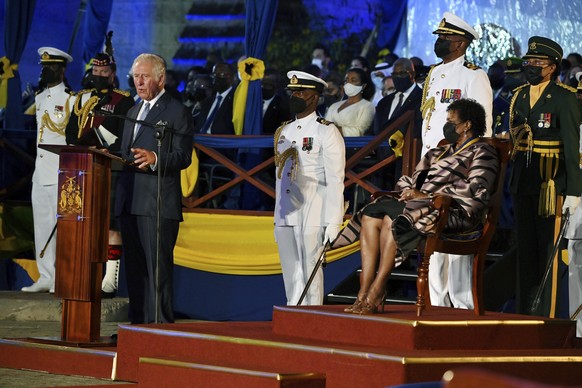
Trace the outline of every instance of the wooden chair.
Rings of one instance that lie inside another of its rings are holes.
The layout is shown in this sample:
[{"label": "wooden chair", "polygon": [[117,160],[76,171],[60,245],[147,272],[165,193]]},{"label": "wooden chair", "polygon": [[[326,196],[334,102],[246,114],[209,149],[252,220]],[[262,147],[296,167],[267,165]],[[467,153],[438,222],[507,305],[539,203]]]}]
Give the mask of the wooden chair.
[{"label": "wooden chair", "polygon": [[[483,286],[483,277],[484,265],[489,246],[495,231],[503,198],[503,189],[506,171],[511,151],[511,142],[505,139],[491,138],[482,139],[496,148],[499,156],[499,173],[496,178],[493,191],[482,229],[469,239],[463,239],[458,236],[446,235],[444,231],[448,218],[448,212],[452,199],[444,195],[436,195],[432,201],[432,206],[439,211],[439,219],[434,235],[429,236],[420,243],[419,251],[422,260],[418,268],[417,289],[417,316],[421,316],[426,304],[430,304],[430,299],[428,291],[428,274],[430,258],[434,252],[462,255],[474,255],[472,275],[472,291],[475,315],[484,315]],[[377,197],[383,193],[375,193],[372,197]]]}]

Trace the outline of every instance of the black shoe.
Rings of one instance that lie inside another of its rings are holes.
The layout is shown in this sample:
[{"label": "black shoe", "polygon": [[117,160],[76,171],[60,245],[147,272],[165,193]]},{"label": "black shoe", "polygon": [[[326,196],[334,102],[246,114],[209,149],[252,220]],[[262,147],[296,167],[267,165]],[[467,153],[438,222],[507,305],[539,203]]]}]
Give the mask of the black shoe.
[{"label": "black shoe", "polygon": [[104,299],[111,299],[115,297],[116,296],[116,292],[107,292],[102,290],[101,293],[101,298]]}]

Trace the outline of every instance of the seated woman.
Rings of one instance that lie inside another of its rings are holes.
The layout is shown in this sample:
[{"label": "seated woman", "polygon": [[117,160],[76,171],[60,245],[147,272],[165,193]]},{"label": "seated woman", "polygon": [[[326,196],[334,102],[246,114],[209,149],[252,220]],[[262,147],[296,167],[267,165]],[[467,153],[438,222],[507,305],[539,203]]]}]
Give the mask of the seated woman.
[{"label": "seated woman", "polygon": [[375,112],[375,107],[369,100],[373,97],[375,89],[368,74],[363,70],[359,68],[352,68],[347,71],[344,80],[344,94],[348,96],[347,100],[338,101],[329,107],[325,119],[334,122],[341,132],[344,137],[363,136],[372,124]]},{"label": "seated woman", "polygon": [[362,209],[360,237],[361,243],[362,270],[360,280],[361,285],[355,303],[344,311],[360,314],[375,314],[379,305],[384,306],[387,280],[393,268],[407,258],[411,251],[415,249],[423,236],[433,233],[438,219],[438,211],[429,206],[430,198],[437,193],[447,195],[453,198],[446,230],[453,232],[466,230],[478,226],[483,220],[499,168],[499,161],[494,147],[480,140],[485,131],[485,112],[482,106],[473,100],[461,99],[450,104],[447,110],[447,122],[444,127],[444,137],[450,144],[429,150],[417,166],[412,177],[402,176],[395,187],[401,190],[397,199],[389,196],[382,197]]}]

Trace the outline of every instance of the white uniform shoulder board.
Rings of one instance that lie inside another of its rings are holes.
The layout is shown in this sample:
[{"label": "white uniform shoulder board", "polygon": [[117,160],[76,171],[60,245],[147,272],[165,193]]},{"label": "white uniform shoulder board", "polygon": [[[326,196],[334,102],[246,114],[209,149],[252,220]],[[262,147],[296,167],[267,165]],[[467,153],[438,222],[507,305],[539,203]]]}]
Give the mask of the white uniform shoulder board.
[{"label": "white uniform shoulder board", "polygon": [[321,124],[325,125],[329,125],[333,123],[333,122],[327,120],[321,117],[317,117],[316,121]]},{"label": "white uniform shoulder board", "polygon": [[465,60],[464,65],[465,67],[471,70],[475,70],[480,69],[480,67],[470,62],[466,61]]}]

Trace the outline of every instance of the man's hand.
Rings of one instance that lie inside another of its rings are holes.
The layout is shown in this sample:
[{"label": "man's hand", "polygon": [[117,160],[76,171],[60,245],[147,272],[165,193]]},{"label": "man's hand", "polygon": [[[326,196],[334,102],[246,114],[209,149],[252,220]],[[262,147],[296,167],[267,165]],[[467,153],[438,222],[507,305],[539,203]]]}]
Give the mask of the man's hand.
[{"label": "man's hand", "polygon": [[145,168],[150,165],[154,165],[156,161],[156,157],[154,152],[145,149],[137,148],[132,148],[131,151],[134,155],[134,164],[139,168]]},{"label": "man's hand", "polygon": [[341,226],[339,225],[328,225],[325,229],[324,238],[323,243],[325,244],[328,240],[331,244],[335,239],[339,234]]},{"label": "man's hand", "polygon": [[580,202],[580,197],[574,196],[566,196],[566,198],[563,204],[562,211],[562,213],[565,213],[566,209],[568,209],[570,215],[573,215],[577,207],[579,206]]}]

